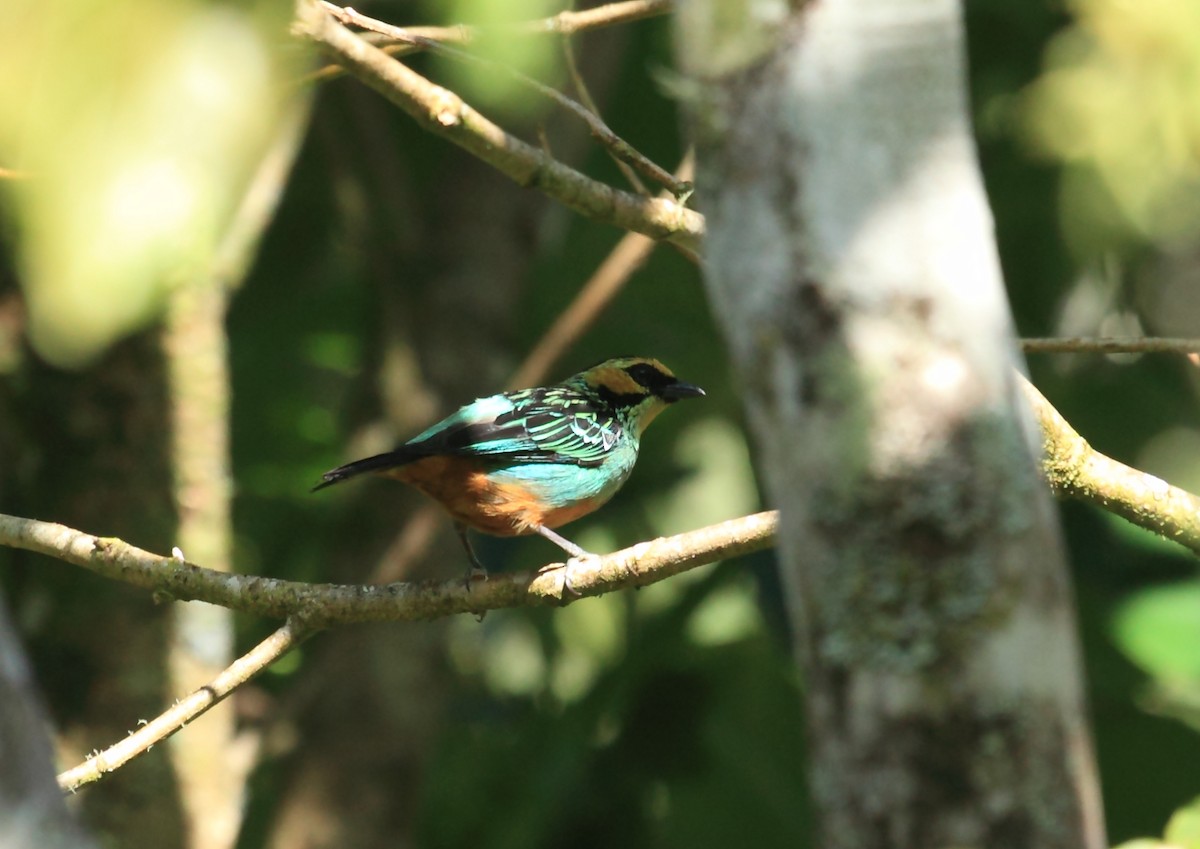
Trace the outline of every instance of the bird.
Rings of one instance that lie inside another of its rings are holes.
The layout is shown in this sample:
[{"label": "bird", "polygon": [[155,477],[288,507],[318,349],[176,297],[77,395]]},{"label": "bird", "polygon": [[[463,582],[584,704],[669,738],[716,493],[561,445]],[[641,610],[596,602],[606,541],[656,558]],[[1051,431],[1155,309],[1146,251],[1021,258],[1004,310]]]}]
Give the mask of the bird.
[{"label": "bird", "polygon": [[[450,514],[471,566],[467,579],[488,576],[467,535],[468,529],[503,537],[537,534],[556,544],[574,560],[595,557],[554,530],[594,511],[610,500],[630,476],[637,459],[641,435],[652,420],[673,402],[706,395],[700,387],[677,379],[670,369],[654,358],[622,357],[604,361],[553,385],[510,391],[474,400],[393,450],[342,465],[323,474],[313,492],[367,473],[395,479],[411,485],[440,504]],[[563,586],[573,591],[568,560]]]}]

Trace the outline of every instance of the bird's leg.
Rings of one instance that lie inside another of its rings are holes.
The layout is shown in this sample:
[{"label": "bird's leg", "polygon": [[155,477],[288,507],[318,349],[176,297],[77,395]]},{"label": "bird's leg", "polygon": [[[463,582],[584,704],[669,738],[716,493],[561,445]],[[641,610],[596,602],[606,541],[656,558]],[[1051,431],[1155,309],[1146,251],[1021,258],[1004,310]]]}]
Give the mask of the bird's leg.
[{"label": "bird's leg", "polygon": [[470,564],[466,579],[466,586],[469,591],[472,580],[488,580],[488,571],[476,555],[468,537],[466,525],[455,521],[454,525],[455,530],[467,554]]},{"label": "bird's leg", "polygon": [[574,543],[568,540],[551,529],[542,525],[536,524],[531,526],[537,533],[555,544],[574,557],[594,556]]},{"label": "bird's leg", "polygon": [[576,596],[582,595],[575,588],[571,577],[572,567],[584,558],[594,558],[598,556],[583,549],[546,526],[536,524],[531,526],[532,530],[558,546],[572,557],[564,565],[564,589]]}]

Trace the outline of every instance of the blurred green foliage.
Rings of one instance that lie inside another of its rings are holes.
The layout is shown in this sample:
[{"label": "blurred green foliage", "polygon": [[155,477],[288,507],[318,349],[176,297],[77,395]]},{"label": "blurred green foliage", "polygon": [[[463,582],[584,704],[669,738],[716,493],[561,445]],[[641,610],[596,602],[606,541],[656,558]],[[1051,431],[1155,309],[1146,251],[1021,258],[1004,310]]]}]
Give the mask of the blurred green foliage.
[{"label": "blurred green foliage", "polygon": [[1132,3],[1121,0],[1071,0],[1074,22],[1053,38],[1047,46],[1045,73],[1028,89],[1026,119],[1031,138],[1043,150],[1068,164],[1063,176],[1062,217],[1066,237],[1090,256],[1105,250],[1113,240],[1193,240],[1200,217],[1200,112],[1195,105],[1200,83],[1200,6],[1188,0],[1154,0]]},{"label": "blurred green foliage", "polygon": [[442,21],[478,27],[481,35],[471,42],[469,54],[488,60],[486,65],[440,56],[435,57],[434,71],[445,84],[476,106],[488,111],[500,110],[509,115],[536,118],[543,116],[551,106],[549,99],[531,95],[529,88],[507,69],[533,78],[550,85],[559,86],[565,79],[559,44],[552,38],[533,39],[516,37],[509,28],[514,22],[538,20],[555,14],[564,8],[557,0],[511,0],[501,3],[490,0],[453,0],[444,4],[438,14]]},{"label": "blurred green foliage", "polygon": [[299,66],[278,48],[291,4],[269,0],[243,6],[181,1],[149,4],[119,0],[42,3],[35,0],[16,0],[5,7],[11,25],[0,31],[0,161],[27,177],[7,183],[4,197],[15,234],[13,246],[29,313],[29,337],[41,356],[62,366],[78,366],[93,359],[115,340],[153,320],[167,290],[207,271],[247,180],[281,116],[281,96]]}]

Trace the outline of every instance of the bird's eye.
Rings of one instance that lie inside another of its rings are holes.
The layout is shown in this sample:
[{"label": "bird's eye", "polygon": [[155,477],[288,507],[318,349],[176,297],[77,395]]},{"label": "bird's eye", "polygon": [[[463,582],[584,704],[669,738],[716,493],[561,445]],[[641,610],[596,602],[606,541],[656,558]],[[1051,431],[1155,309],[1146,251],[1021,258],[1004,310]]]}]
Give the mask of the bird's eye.
[{"label": "bird's eye", "polygon": [[669,376],[653,366],[645,363],[636,363],[628,366],[625,370],[636,382],[651,392],[655,392],[674,381]]}]

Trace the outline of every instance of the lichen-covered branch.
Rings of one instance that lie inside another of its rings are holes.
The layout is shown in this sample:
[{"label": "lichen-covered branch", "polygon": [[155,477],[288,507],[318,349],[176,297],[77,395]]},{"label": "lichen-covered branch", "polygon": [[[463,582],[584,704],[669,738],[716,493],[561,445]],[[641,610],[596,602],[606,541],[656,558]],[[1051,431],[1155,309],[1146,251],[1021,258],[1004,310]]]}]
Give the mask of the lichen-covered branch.
[{"label": "lichen-covered branch", "polygon": [[[563,571],[557,563],[539,570],[492,575],[488,580],[465,582],[461,579],[380,585],[313,584],[262,577],[228,574],[148,552],[117,539],[99,537],[60,525],[0,514],[0,544],[46,554],[108,577],[151,590],[168,599],[204,601],[243,612],[275,618],[299,616],[316,628],[353,622],[419,620],[459,613],[478,613],[506,607],[566,604],[576,597],[563,592]],[[620,589],[643,586],[707,563],[772,547],[778,523],[777,513],[767,511],[669,537],[644,542],[618,552],[573,564],[572,585],[579,596],[598,595]]]},{"label": "lichen-covered branch", "polygon": [[1048,483],[1057,496],[1075,498],[1092,503],[1181,545],[1200,556],[1200,497],[1170,484],[1154,476],[1125,465],[1094,450],[1030,382],[1022,378],[1021,383],[1043,433],[1043,470]]},{"label": "lichen-covered branch", "polygon": [[334,20],[315,0],[303,0],[299,3],[295,31],[317,44],[348,71],[402,109],[426,129],[453,142],[523,186],[535,188],[586,217],[696,250],[703,235],[704,217],[672,200],[637,196],[592,179],[507,132],[466,103],[458,95],[435,84],[356,35]]}]

